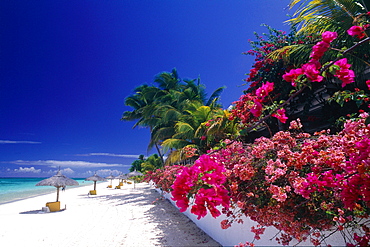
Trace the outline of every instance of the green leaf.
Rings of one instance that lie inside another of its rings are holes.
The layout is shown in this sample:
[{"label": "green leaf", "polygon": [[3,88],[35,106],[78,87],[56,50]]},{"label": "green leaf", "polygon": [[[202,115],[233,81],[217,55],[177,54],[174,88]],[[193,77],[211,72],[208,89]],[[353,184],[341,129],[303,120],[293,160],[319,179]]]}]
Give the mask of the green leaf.
[{"label": "green leaf", "polygon": [[370,124],[370,117],[367,117],[365,121],[365,124],[368,125]]}]

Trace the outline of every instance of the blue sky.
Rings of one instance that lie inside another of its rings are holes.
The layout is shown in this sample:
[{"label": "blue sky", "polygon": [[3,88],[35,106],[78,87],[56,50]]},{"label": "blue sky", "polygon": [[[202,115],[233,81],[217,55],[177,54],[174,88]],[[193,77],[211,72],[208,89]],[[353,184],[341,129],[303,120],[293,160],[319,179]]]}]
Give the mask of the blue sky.
[{"label": "blue sky", "polygon": [[146,152],[150,132],[146,129],[132,129],[134,122],[120,122],[122,112],[132,109],[124,105],[124,98],[131,94],[136,86],[146,83],[152,83],[156,74],[176,67],[180,77],[193,79],[199,77],[209,93],[221,86],[227,86],[220,99],[225,109],[242,94],[244,76],[250,70],[253,59],[241,53],[250,49],[248,39],[254,39],[254,31],[261,33],[268,31],[260,24],[264,23],[279,29],[288,30],[288,26],[282,23],[290,13],[285,9],[289,0],[163,0],[100,0],[78,0],[74,1],[48,0],[27,1],[13,0],[1,0],[0,8],[0,177],[20,177],[24,176],[45,177],[53,175],[59,166],[65,175],[72,177],[87,177],[96,172],[101,176],[127,172],[132,162],[141,154],[150,155],[155,151]]}]

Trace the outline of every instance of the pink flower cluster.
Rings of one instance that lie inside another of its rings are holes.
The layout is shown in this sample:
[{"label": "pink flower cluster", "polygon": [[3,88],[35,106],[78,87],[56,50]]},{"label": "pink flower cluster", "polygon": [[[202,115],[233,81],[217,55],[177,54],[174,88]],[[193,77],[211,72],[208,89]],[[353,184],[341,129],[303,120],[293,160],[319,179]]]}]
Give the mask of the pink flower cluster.
[{"label": "pink flower cluster", "polygon": [[293,69],[283,75],[283,79],[291,83],[295,88],[297,85],[297,83],[304,74],[311,82],[321,82],[324,78],[320,75],[320,71],[321,65],[319,61],[324,54],[329,48],[332,41],[337,38],[337,33],[333,32],[325,31],[322,35],[322,41],[318,42],[317,44],[313,46],[312,51],[310,55],[311,60],[307,63],[302,65],[302,67],[297,69]]},{"label": "pink flower cluster", "polygon": [[349,30],[348,28],[347,33],[351,36],[355,36],[359,39],[361,39],[365,37],[366,36],[365,31],[367,27],[368,29],[368,25],[366,25],[365,28],[361,26],[352,26]]},{"label": "pink flower cluster", "polygon": [[[283,79],[291,83],[296,88],[297,84],[301,79],[304,74],[308,80],[312,82],[320,82],[324,79],[320,74],[321,63],[319,61],[324,54],[329,48],[332,41],[337,38],[337,32],[332,32],[327,31],[322,34],[322,40],[312,47],[312,51],[310,55],[311,60],[307,63],[302,65],[301,68],[291,70],[283,75]],[[333,63],[340,68],[336,71],[334,76],[338,78],[342,81],[342,87],[345,87],[346,85],[354,82],[355,75],[353,70],[350,70],[351,65],[347,63],[347,59],[343,58]]]},{"label": "pink flower cluster", "polygon": [[[255,94],[257,95],[253,95],[249,93],[241,96],[239,100],[232,103],[236,105],[231,111],[231,115],[230,120],[233,120],[236,116],[240,119],[242,123],[248,123],[253,122],[252,115],[255,119],[261,116],[264,110],[263,105],[265,99],[274,89],[274,82],[267,82],[262,84],[262,86],[255,90]],[[281,108],[271,115],[276,118],[283,123],[287,123],[286,122],[288,118],[285,113],[285,109]]]},{"label": "pink flower cluster", "polygon": [[[169,173],[163,172],[156,175],[173,174],[164,176],[172,179],[172,196],[180,210],[184,211],[191,205],[191,212],[201,218],[209,211],[214,218],[221,214],[219,206],[223,208],[222,212],[229,218],[221,222],[221,227],[225,229],[230,227],[233,222],[240,222],[239,215],[244,214],[258,223],[259,227],[252,228],[256,239],[260,238],[264,228],[268,226],[273,226],[282,232],[277,241],[286,245],[294,238],[298,240],[310,239],[314,245],[318,245],[325,238],[324,234],[320,235],[319,231],[341,231],[345,228],[361,226],[363,231],[357,230],[349,244],[363,243],[370,244],[370,234],[365,225],[354,219],[366,219],[370,217],[368,209],[370,205],[370,125],[365,124],[368,114],[363,113],[359,119],[347,121],[342,132],[331,136],[326,130],[313,135],[298,132],[302,126],[299,120],[291,122],[291,131],[282,131],[277,133],[271,138],[260,137],[253,144],[247,145],[237,141],[226,140],[223,148],[214,151],[208,155],[202,155],[193,165],[179,168],[166,167]],[[179,174],[174,174],[175,169]]]},{"label": "pink flower cluster", "polygon": [[224,166],[217,163],[214,159],[207,155],[202,155],[194,164],[193,166],[182,168],[172,186],[173,191],[171,193],[173,197],[172,198],[183,213],[189,206],[191,202],[189,198],[194,197],[193,204],[191,208],[191,213],[197,215],[199,220],[207,214],[207,208],[213,217],[218,217],[222,213],[216,208],[220,205],[227,209],[230,207],[230,199],[228,195],[228,192],[224,186],[227,177],[224,174],[225,170]]},{"label": "pink flower cluster", "polygon": [[[334,231],[350,227],[353,222],[354,217],[369,218],[367,210],[370,206],[370,126],[365,125],[366,113],[360,119],[347,122],[343,131],[336,135],[330,135],[325,130],[313,136],[306,133],[296,133],[302,126],[298,120],[292,122],[291,128],[295,134],[288,132],[279,132],[269,139],[263,137],[258,139],[250,146],[243,146],[238,142],[233,142],[223,149],[212,155],[218,158],[226,167],[228,176],[231,199],[244,214],[262,226],[274,226],[283,232],[279,241],[287,245],[292,238],[300,240],[310,239],[314,245],[319,244],[325,236],[317,237],[319,230],[333,231],[333,225],[338,224]],[[363,236],[354,237],[353,241],[364,241],[368,233],[364,232]],[[234,218],[224,222],[224,227],[229,227],[232,221],[238,221]]]},{"label": "pink flower cluster", "polygon": [[[243,94],[245,95],[241,95],[238,101],[233,102],[234,105],[235,103],[235,107],[231,110],[230,119],[231,120],[236,119],[234,118],[239,118],[242,123],[247,123],[251,122],[253,117],[252,113],[253,111],[255,116],[262,113],[262,108],[257,107],[255,103],[253,102],[258,102],[258,101],[257,97],[251,94]],[[257,105],[261,107],[262,107],[262,104]]]},{"label": "pink flower cluster", "polygon": [[349,69],[351,66],[351,64],[348,64],[347,59],[345,58],[339,60],[334,63],[335,65],[339,66],[339,70],[336,71],[335,76],[335,77],[339,78],[342,82],[342,87],[345,87],[346,85],[354,82],[355,75],[354,71]]},{"label": "pink flower cluster", "polygon": [[166,192],[170,192],[172,190],[172,186],[176,178],[177,173],[182,169],[183,169],[183,166],[175,165],[171,165],[173,166],[166,166],[162,169],[158,169],[154,171],[150,171],[145,174],[144,181],[148,181],[147,182],[151,181],[155,183],[156,187]]}]

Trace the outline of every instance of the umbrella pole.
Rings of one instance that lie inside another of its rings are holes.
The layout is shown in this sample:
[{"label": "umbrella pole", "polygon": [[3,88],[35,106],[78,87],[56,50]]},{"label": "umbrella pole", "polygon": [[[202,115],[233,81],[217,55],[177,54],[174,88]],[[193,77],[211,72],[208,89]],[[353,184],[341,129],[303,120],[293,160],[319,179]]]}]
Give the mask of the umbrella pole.
[{"label": "umbrella pole", "polygon": [[56,202],[58,202],[59,198],[59,189],[60,187],[58,185],[57,190],[57,197]]},{"label": "umbrella pole", "polygon": [[96,181],[94,181],[94,190],[96,190]]}]

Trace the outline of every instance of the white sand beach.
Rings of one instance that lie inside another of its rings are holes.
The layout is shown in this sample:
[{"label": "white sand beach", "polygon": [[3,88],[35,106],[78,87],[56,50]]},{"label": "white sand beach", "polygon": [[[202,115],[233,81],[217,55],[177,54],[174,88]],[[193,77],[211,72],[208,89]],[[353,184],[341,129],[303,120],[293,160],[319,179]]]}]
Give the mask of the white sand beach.
[{"label": "white sand beach", "polygon": [[53,202],[56,198],[56,192],[51,194],[31,198],[11,203],[0,205],[0,246],[4,247],[9,246],[15,247],[34,246],[77,247],[152,246],[221,246],[201,230],[166,199],[155,200],[161,196],[155,189],[146,183],[140,183],[135,186],[126,184],[120,189],[112,189],[106,188],[109,182],[97,183],[97,195],[87,196],[91,187],[67,187],[66,191],[60,193],[61,208],[66,209],[58,212],[45,213],[41,211],[46,202]]}]

